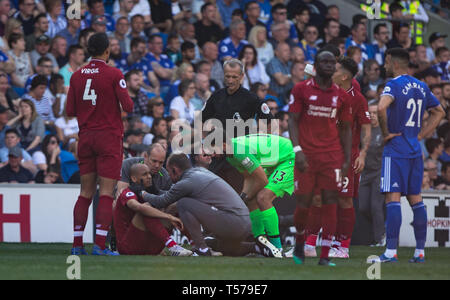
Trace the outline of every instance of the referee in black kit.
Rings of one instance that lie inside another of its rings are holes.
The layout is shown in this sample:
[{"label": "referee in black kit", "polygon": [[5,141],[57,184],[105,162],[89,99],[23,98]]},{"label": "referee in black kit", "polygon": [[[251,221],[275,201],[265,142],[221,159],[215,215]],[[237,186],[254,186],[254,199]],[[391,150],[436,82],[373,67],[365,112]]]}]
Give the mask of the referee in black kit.
[{"label": "referee in black kit", "polygon": [[[224,80],[225,88],[216,91],[208,100],[202,112],[202,121],[204,123],[210,119],[218,119],[221,123],[226,131],[226,119],[232,120],[235,126],[243,125],[247,121],[251,119],[265,119],[269,122],[273,117],[267,104],[253,93],[241,86],[245,72],[243,63],[237,59],[231,59],[224,62],[223,68],[224,70]],[[242,174],[230,165],[228,163],[225,158],[214,158],[210,166],[210,170],[222,178],[233,187],[239,195],[243,187],[243,178]],[[244,134],[249,134],[247,127]],[[234,137],[240,133],[235,131]]]}]

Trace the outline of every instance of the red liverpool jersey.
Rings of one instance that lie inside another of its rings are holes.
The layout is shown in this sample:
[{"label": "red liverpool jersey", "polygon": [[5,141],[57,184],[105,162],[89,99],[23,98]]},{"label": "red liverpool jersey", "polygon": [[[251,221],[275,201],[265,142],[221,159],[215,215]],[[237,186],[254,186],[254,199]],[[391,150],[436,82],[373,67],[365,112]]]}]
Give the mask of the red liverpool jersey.
[{"label": "red liverpool jersey", "polygon": [[362,94],[352,86],[347,92],[351,99],[351,105],[353,121],[352,124],[352,158],[355,158],[359,156],[359,147],[361,139],[361,128],[363,124],[370,124],[370,115],[368,111],[368,104],[366,100]]},{"label": "red liverpool jersey", "polygon": [[129,96],[124,77],[120,70],[116,68],[108,66],[104,61],[96,59],[92,59],[89,64],[75,72],[71,77],[66,109],[67,115],[77,117],[80,133],[87,130],[112,132],[119,135],[123,135],[123,126],[121,118],[121,106],[125,112],[132,112],[133,108],[133,102]]},{"label": "red liverpool jersey", "polygon": [[337,126],[337,121],[345,121],[352,122],[351,107],[351,100],[344,90],[334,84],[328,89],[324,91],[317,84],[313,78],[302,82],[295,85],[292,91],[289,106],[289,112],[300,113],[298,128],[299,128],[299,143],[305,154],[312,154],[338,151],[342,151],[342,147]]},{"label": "red liverpool jersey", "polygon": [[122,192],[118,198],[114,208],[114,216],[113,214],[114,222],[114,226],[116,234],[118,241],[122,240],[122,239],[126,234],[128,229],[135,214],[136,213],[129,208],[128,209],[127,202],[132,199],[138,201],[137,195],[130,190],[131,189],[126,188]]}]

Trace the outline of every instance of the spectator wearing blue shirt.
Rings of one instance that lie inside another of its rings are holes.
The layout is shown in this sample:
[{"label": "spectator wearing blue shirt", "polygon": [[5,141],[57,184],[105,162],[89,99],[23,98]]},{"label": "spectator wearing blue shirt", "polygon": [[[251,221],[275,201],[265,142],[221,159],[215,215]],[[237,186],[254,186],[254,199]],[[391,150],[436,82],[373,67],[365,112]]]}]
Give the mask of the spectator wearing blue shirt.
[{"label": "spectator wearing blue shirt", "polygon": [[[267,24],[267,23],[271,17],[271,12],[272,6],[269,0],[257,0],[256,1],[260,7],[260,13],[259,20],[265,24]],[[244,0],[241,3],[241,9],[245,9],[245,7],[248,2],[252,2],[256,0]]]},{"label": "spectator wearing blue shirt", "polygon": [[318,50],[316,43],[319,36],[319,31],[317,27],[314,25],[310,24],[306,26],[304,33],[305,38],[299,43],[299,46],[303,49],[305,56],[305,61],[308,63],[313,64]]},{"label": "spectator wearing blue shirt", "polygon": [[78,162],[74,155],[70,152],[60,149],[59,142],[57,136],[53,134],[48,134],[44,139],[42,143],[42,151],[38,151],[33,154],[33,160],[40,170],[47,170],[48,166],[53,165],[60,167],[61,171],[61,175],[63,179],[64,183],[80,183],[80,179],[79,172]]},{"label": "spectator wearing blue shirt", "polygon": [[435,55],[437,62],[438,63],[432,66],[440,75],[442,81],[450,81],[450,50],[446,47],[440,47],[435,50]]},{"label": "spectator wearing blue shirt", "polygon": [[139,37],[145,41],[147,41],[147,37],[144,32],[145,23],[144,22],[144,16],[138,14],[133,16],[130,20],[130,25],[131,29],[127,37],[131,40],[134,38]]},{"label": "spectator wearing blue shirt", "polygon": [[361,63],[369,59],[373,59],[374,57],[373,48],[369,45],[365,43],[366,39],[367,32],[366,25],[363,23],[357,23],[352,26],[351,30],[352,36],[346,41],[345,48],[348,49],[348,47],[352,46],[356,46],[360,48],[362,53],[362,59]]},{"label": "spectator wearing blue shirt", "polygon": [[119,43],[121,51],[125,53],[129,53],[130,51],[130,44],[131,40],[129,36],[127,36],[128,31],[130,26],[130,23],[127,17],[121,17],[117,19],[116,24],[116,30],[109,36],[111,36],[117,39]]},{"label": "spectator wearing blue shirt", "polygon": [[289,36],[289,26],[290,26],[288,21],[284,21],[286,22],[276,23],[272,23],[271,27],[272,29],[272,37],[268,40],[272,46],[273,50],[277,47],[279,43],[286,43],[292,48],[296,46],[297,45]]},{"label": "spectator wearing blue shirt", "polygon": [[285,43],[280,43],[275,50],[275,55],[266,67],[266,73],[270,76],[271,80],[269,86],[270,90],[275,93],[280,102],[283,106],[287,101],[289,92],[292,88],[293,84],[291,78],[291,70],[292,62],[290,61],[291,53],[289,45]]},{"label": "spectator wearing blue shirt", "polygon": [[170,86],[169,91],[166,96],[164,100],[164,101],[166,108],[166,113],[169,113],[170,102],[171,102],[173,98],[179,96],[178,89],[178,87],[181,81],[186,79],[191,80],[193,80],[195,75],[194,68],[191,63],[186,62],[181,64],[178,68],[176,72],[176,79]]},{"label": "spectator wearing blue shirt", "polygon": [[389,41],[389,31],[387,25],[384,23],[380,23],[375,26],[374,31],[374,40],[372,44],[373,51],[374,55],[374,59],[378,62],[379,65],[384,65],[385,53],[386,49],[387,51],[387,46],[386,46]]},{"label": "spectator wearing blue shirt", "polygon": [[4,147],[0,148],[0,163],[6,163],[8,160],[8,155],[10,150],[14,147],[18,147],[21,151],[21,158],[22,156],[24,162],[32,160],[31,155],[24,149],[20,147],[20,143],[21,139],[19,132],[15,129],[8,129],[7,131],[6,129],[4,141],[5,143]]},{"label": "spectator wearing blue shirt", "polygon": [[294,43],[298,43],[299,41],[295,24],[291,21],[287,19],[287,9],[285,5],[280,3],[277,4],[273,6],[271,11],[273,19],[268,22],[267,21],[266,27],[267,25],[268,36],[271,37],[272,35],[272,27],[271,27],[273,23],[283,23],[288,22],[289,26],[289,37]]},{"label": "spectator wearing blue shirt", "polygon": [[113,32],[115,29],[115,23],[113,17],[110,15],[105,13],[105,9],[104,7],[103,0],[88,0],[87,3],[89,11],[89,12],[86,17],[86,21],[89,27],[90,25],[91,27],[96,18],[94,17],[104,17],[105,24],[106,26],[106,30],[109,32]]},{"label": "spectator wearing blue shirt", "polygon": [[128,67],[127,58],[129,54],[125,52],[122,52],[118,39],[114,37],[109,37],[110,47],[110,59],[114,60],[115,66],[115,67],[119,69],[123,74],[127,73],[128,69]]},{"label": "spectator wearing blue shirt", "polygon": [[219,60],[223,61],[232,58],[237,58],[239,53],[244,45],[248,44],[248,40],[245,40],[246,32],[245,22],[241,20],[236,20],[231,23],[230,28],[230,36],[226,38],[219,43]]},{"label": "spectator wearing blue shirt", "polygon": [[5,134],[6,132],[9,128],[9,126],[7,126],[8,120],[8,112],[7,114],[8,109],[2,105],[0,105],[0,148],[4,147],[5,145]]},{"label": "spectator wearing blue shirt", "polygon": [[170,57],[162,53],[164,47],[163,43],[163,39],[158,35],[152,35],[149,39],[149,47],[150,51],[147,53],[146,57],[150,62],[152,68],[155,74],[159,81],[160,89],[160,94],[163,98],[168,93],[171,80],[174,70],[175,66]]},{"label": "spectator wearing blue shirt", "polygon": [[217,7],[222,19],[224,25],[227,29],[231,24],[232,14],[234,10],[239,9],[240,9],[240,7],[236,0],[217,0],[216,3]]},{"label": "spectator wearing blue shirt", "polygon": [[439,158],[440,161],[444,163],[450,162],[450,136],[448,133],[447,136],[444,141],[444,150]]},{"label": "spectator wearing blue shirt", "polygon": [[68,26],[55,34],[58,36],[62,36],[67,42],[67,47],[69,47],[72,45],[78,44],[78,41],[80,32],[81,24],[81,20],[79,19],[68,19]]},{"label": "spectator wearing blue shirt", "polygon": [[127,58],[128,70],[136,69],[142,71],[144,75],[144,83],[153,87],[155,93],[159,93],[160,86],[159,81],[154,73],[151,65],[149,60],[145,57],[147,48],[145,40],[139,37],[132,39],[130,45],[131,51]]}]

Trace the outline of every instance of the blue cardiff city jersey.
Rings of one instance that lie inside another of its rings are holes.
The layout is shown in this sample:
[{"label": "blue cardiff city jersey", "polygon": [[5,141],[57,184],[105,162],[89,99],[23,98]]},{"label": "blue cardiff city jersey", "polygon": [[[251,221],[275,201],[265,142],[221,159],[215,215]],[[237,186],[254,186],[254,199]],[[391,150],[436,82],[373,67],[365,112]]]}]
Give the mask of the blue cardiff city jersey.
[{"label": "blue cardiff city jersey", "polygon": [[399,133],[403,134],[392,139],[384,146],[384,155],[393,157],[412,158],[418,157],[422,155],[421,148],[417,137],[423,124],[423,117],[425,110],[440,105],[439,101],[431,92],[427,85],[415,78],[408,75],[401,75],[387,82],[381,96],[387,95],[395,99],[387,109],[388,127],[390,133]]}]

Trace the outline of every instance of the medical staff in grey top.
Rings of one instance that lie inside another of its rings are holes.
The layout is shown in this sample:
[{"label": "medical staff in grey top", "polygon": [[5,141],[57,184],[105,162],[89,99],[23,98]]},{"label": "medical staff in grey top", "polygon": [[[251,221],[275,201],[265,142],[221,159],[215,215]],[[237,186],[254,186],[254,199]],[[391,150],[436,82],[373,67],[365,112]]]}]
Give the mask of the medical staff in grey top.
[{"label": "medical staff in grey top", "polygon": [[176,202],[178,213],[197,248],[193,251],[198,255],[210,256],[210,251],[205,242],[201,227],[213,234],[219,242],[218,250],[224,253],[224,255],[241,256],[255,251],[254,243],[243,243],[251,234],[251,226],[248,209],[237,193],[222,179],[213,173],[203,168],[193,168],[189,159],[185,154],[172,154],[167,161],[167,169],[174,184],[170,190],[159,195],[153,195],[145,192],[141,192],[142,198],[156,208],[164,208]]},{"label": "medical staff in grey top", "polygon": [[123,161],[122,165],[121,174],[121,178],[117,185],[117,189],[119,193],[124,189],[128,187],[130,183],[130,169],[133,164],[139,163],[146,164],[150,168],[150,172],[152,176],[152,185],[148,192],[156,194],[169,190],[172,185],[172,182],[168,173],[166,169],[162,168],[166,157],[166,151],[162,145],[156,143],[151,146],[144,155],[144,157],[129,158]]},{"label": "medical staff in grey top", "polygon": [[371,119],[372,131],[371,140],[366,158],[366,164],[361,176],[358,201],[359,201],[359,212],[371,222],[374,236],[375,244],[379,246],[384,246],[385,242],[384,209],[385,196],[380,191],[380,184],[383,147],[384,149],[383,138],[378,121],[377,112],[378,101],[373,100],[369,102],[369,111]]}]

